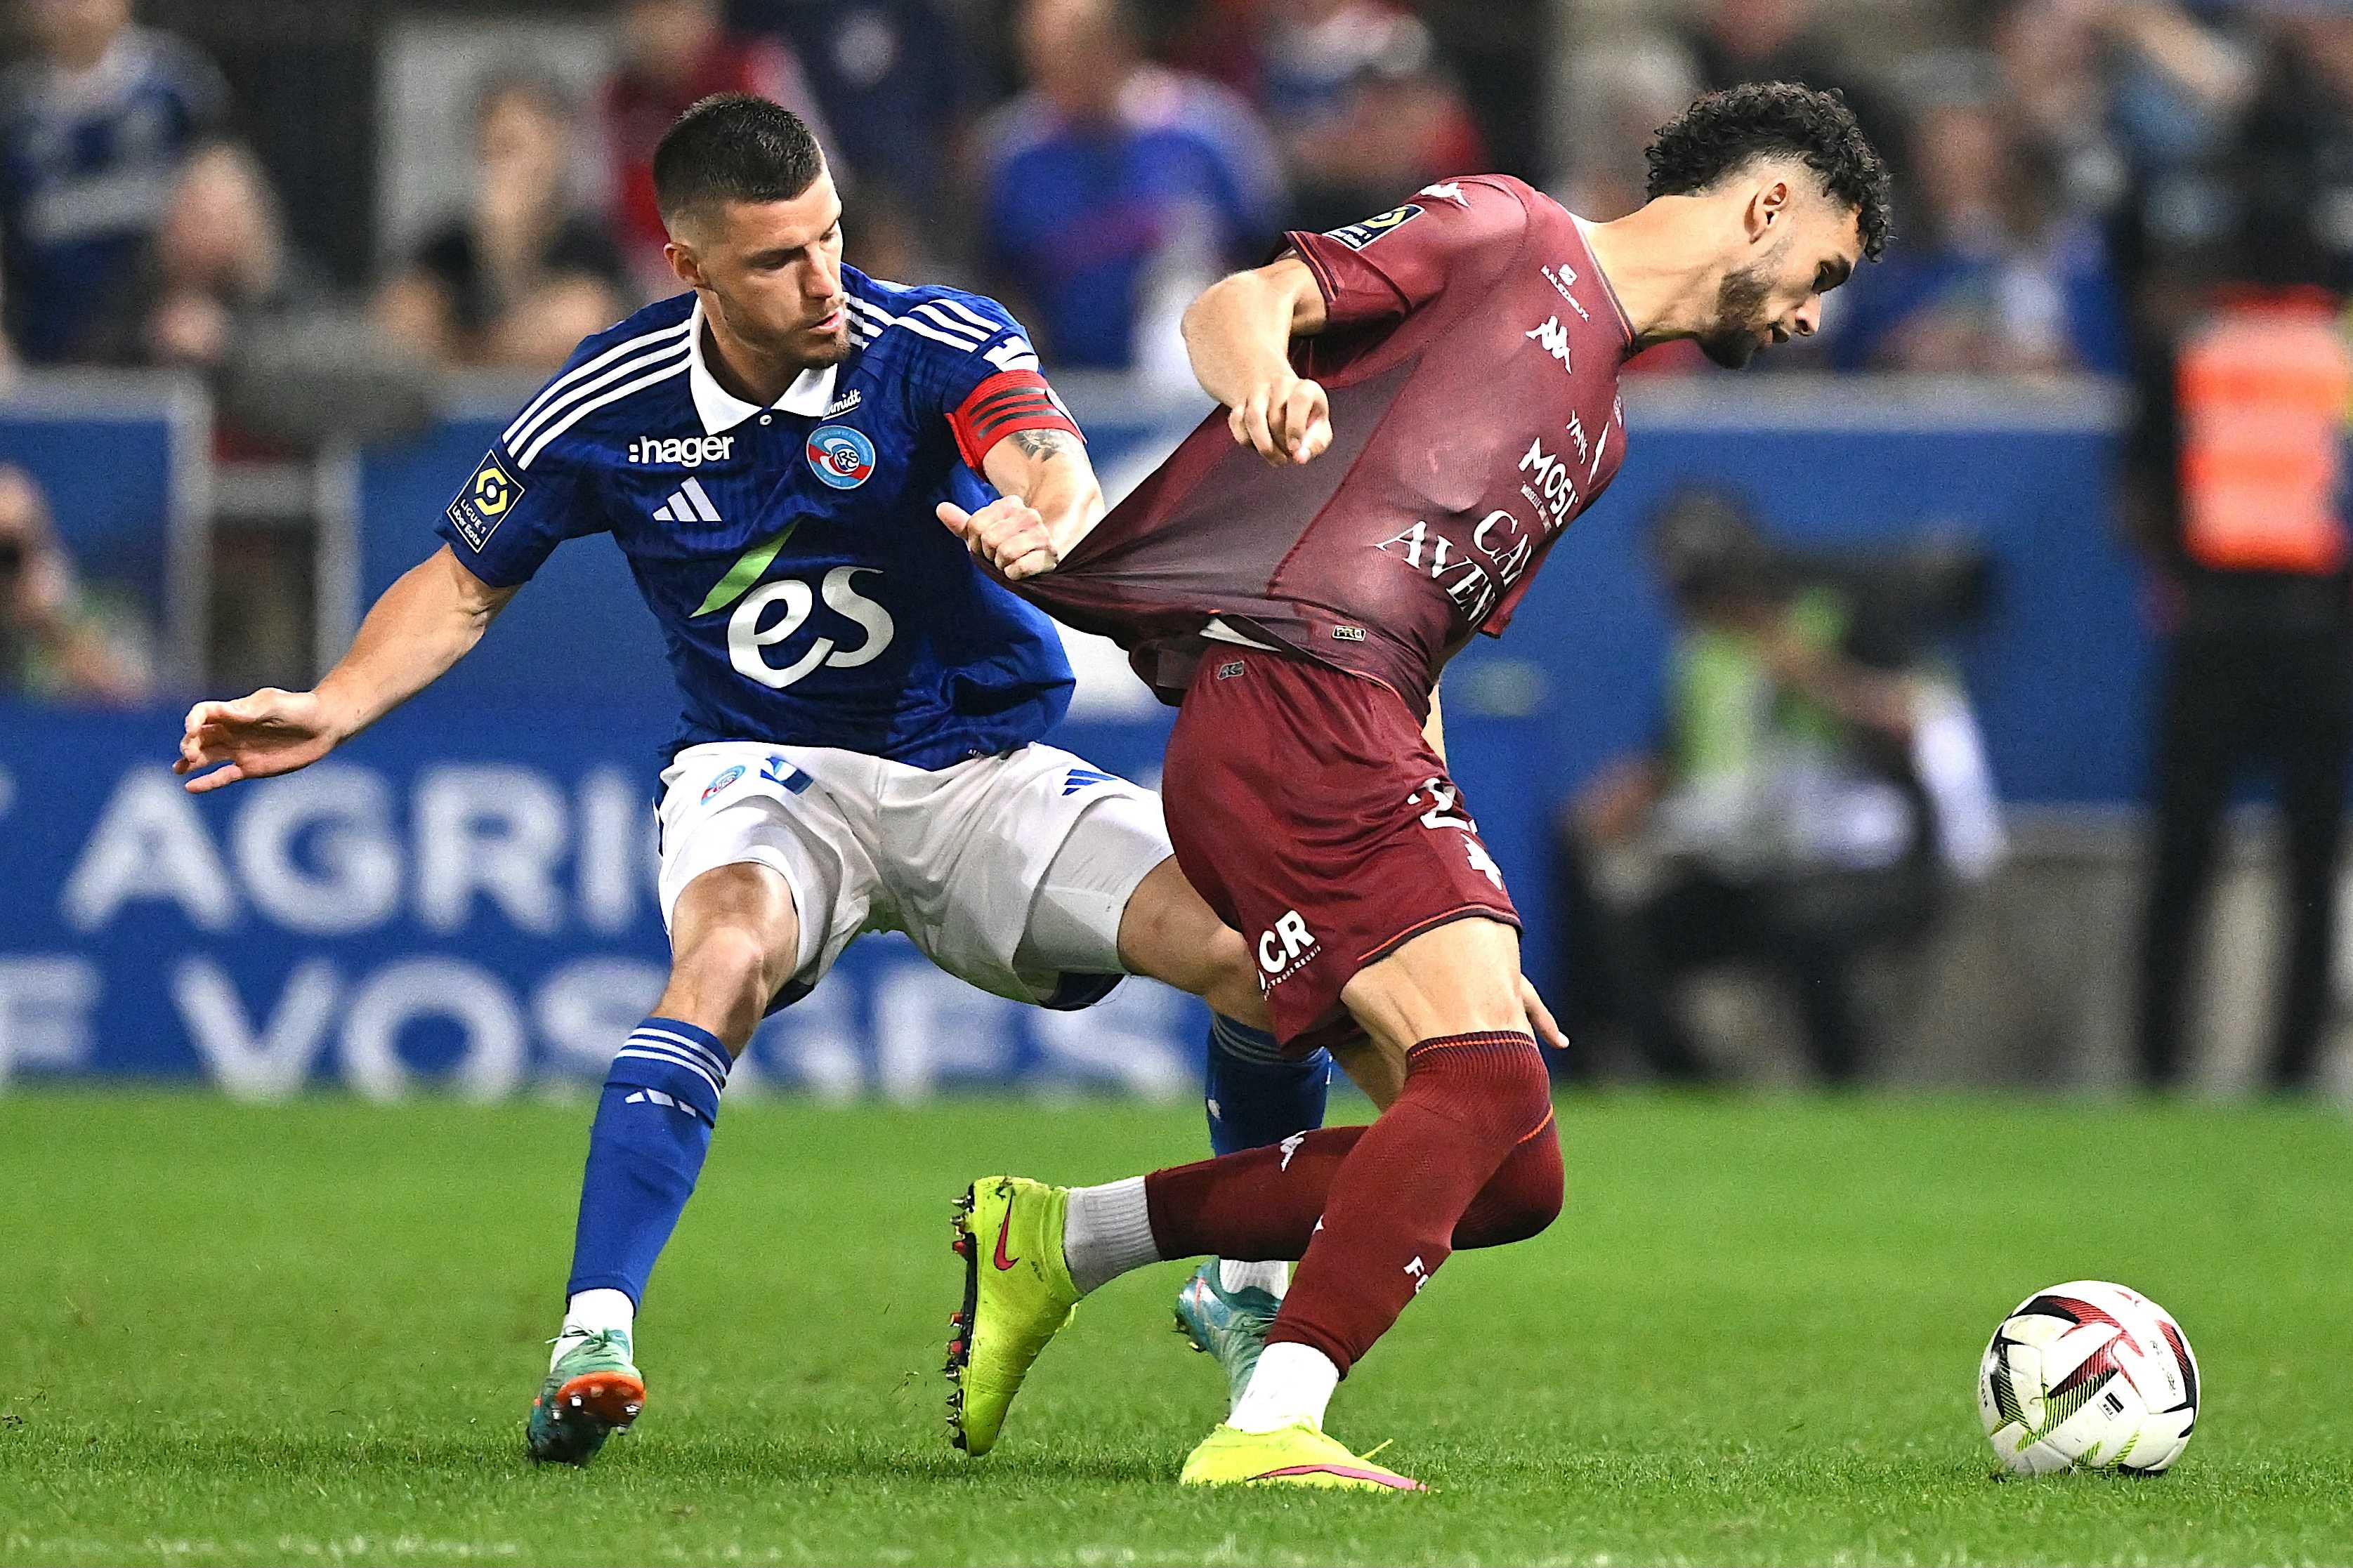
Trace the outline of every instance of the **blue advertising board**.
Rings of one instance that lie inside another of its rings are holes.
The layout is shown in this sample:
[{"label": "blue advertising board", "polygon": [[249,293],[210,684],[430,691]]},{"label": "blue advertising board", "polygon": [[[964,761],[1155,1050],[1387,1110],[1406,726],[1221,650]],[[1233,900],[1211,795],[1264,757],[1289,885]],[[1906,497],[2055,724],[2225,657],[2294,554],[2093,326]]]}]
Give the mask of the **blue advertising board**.
[{"label": "blue advertising board", "polygon": [[[661,988],[668,952],[652,891],[651,768],[646,748],[613,740],[593,703],[483,701],[433,690],[308,771],[192,797],[168,770],[181,721],[177,709],[111,713],[0,706],[0,847],[10,898],[0,901],[0,1079],[90,1074],[204,1079],[237,1095],[268,1099],[326,1081],[379,1099],[429,1087],[480,1098],[594,1081]],[[1131,981],[1096,1009],[1055,1014],[986,995],[933,968],[902,937],[861,938],[814,995],[769,1020],[730,1092],[785,1085],[823,1094],[913,1097],[959,1083],[1182,1094],[1194,1085],[1208,1017],[1198,1003],[1149,981]],[[1456,744],[1486,838],[1541,922],[1545,879],[1523,726],[1470,725]],[[1066,724],[1054,739],[1110,770],[1155,783],[1166,723]]]}]

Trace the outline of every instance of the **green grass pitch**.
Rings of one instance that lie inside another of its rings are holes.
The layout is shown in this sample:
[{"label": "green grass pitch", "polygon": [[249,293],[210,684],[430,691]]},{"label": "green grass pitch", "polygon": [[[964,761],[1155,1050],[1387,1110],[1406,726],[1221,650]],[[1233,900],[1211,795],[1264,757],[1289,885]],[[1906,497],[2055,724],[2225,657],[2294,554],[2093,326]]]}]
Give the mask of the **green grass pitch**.
[{"label": "green grass pitch", "polygon": [[[1220,1410],[1219,1374],[1169,1330],[1176,1264],[1106,1288],[1041,1362],[996,1455],[970,1463],[944,1444],[938,1363],[959,1276],[946,1245],[948,1202],[970,1176],[1005,1168],[1065,1181],[1103,1179],[1196,1154],[1197,1109],[976,1100],[912,1109],[732,1104],[698,1195],[656,1278],[638,1340],[651,1402],[639,1427],[588,1471],[535,1470],[520,1458],[520,1426],[560,1309],[586,1104],[234,1107],[200,1095],[38,1092],[0,1097],[0,1561],[10,1563],[2345,1563],[2353,1549],[2353,1125],[2329,1110],[2147,1106],[2110,1100],[1568,1099],[1562,1107],[1572,1205],[1537,1242],[1455,1259],[1338,1395],[1331,1429],[1434,1485],[1423,1498],[1180,1491],[1176,1467]],[[2178,1314],[2201,1356],[2209,1394],[2197,1437],[2168,1477],[1996,1481],[1972,1401],[1975,1362],[2000,1315],[2031,1289],[2076,1276],[2121,1279]]]}]

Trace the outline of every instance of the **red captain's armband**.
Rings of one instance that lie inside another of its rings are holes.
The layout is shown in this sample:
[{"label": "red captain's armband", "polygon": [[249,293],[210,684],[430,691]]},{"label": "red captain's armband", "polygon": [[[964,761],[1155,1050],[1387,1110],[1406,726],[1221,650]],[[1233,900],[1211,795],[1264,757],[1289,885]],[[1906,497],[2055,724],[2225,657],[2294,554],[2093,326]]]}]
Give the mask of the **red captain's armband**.
[{"label": "red captain's armband", "polygon": [[965,464],[978,473],[987,452],[1003,437],[1023,430],[1050,429],[1070,432],[1083,440],[1083,435],[1041,374],[1031,369],[1004,371],[983,381],[948,417],[959,451]]}]

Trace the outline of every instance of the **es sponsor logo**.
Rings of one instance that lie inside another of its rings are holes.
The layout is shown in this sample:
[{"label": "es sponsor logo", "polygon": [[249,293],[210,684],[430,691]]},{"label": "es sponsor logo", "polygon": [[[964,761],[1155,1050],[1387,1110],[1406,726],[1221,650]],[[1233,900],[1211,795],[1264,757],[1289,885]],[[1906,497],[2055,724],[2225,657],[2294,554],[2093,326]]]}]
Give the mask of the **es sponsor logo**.
[{"label": "es sponsor logo", "polygon": [[1409,203],[1356,223],[1329,232],[1327,236],[1354,250],[1361,250],[1401,226],[1422,215],[1425,209],[1420,205]]},{"label": "es sponsor logo", "polygon": [[707,462],[723,462],[731,459],[733,436],[691,436],[681,437],[641,437],[632,440],[626,450],[627,460],[631,464],[697,468]]}]

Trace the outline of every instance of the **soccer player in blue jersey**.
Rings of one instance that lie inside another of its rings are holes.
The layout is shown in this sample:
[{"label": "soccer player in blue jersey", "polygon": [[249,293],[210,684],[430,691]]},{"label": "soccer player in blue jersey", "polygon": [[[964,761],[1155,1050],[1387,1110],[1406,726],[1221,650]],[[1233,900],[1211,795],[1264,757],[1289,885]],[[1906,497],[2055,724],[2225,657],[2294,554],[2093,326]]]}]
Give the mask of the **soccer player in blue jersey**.
[{"label": "soccer player in blue jersey", "polygon": [[[1103,503],[1076,427],[1045,381],[1018,324],[995,301],[944,288],[885,284],[841,264],[841,205],[814,139],[791,112],[757,98],[727,95],[697,104],[665,136],[654,165],[672,267],[690,289],[589,339],[508,426],[446,510],[442,548],[386,590],[343,660],[311,692],[265,691],[191,710],[176,767],[197,791],[306,766],[448,670],[562,541],[611,533],[663,630],[686,713],[662,780],[659,895],[674,952],[665,992],[614,1058],[591,1131],[565,1316],[526,1437],[533,1457],[584,1463],[643,1406],[632,1339],[637,1302],[702,1168],[730,1068],[765,1013],[804,995],[860,931],[902,929],[939,966],[989,992],[1060,1008],[1099,1001],[1124,973],[1148,974],[1205,997],[1220,1016],[1212,1096],[1282,1110],[1274,1138],[1321,1120],[1324,1070],[1271,1059],[1255,963],[1177,870],[1155,796],[1039,741],[1066,710],[1073,680],[1050,623],[980,571],[942,520],[963,527],[976,551],[1017,531],[1075,541],[1102,515]],[[1230,1292],[1196,1313],[1214,1347],[1257,1344]],[[1056,563],[1051,542],[1008,568],[1017,576]]]}]

